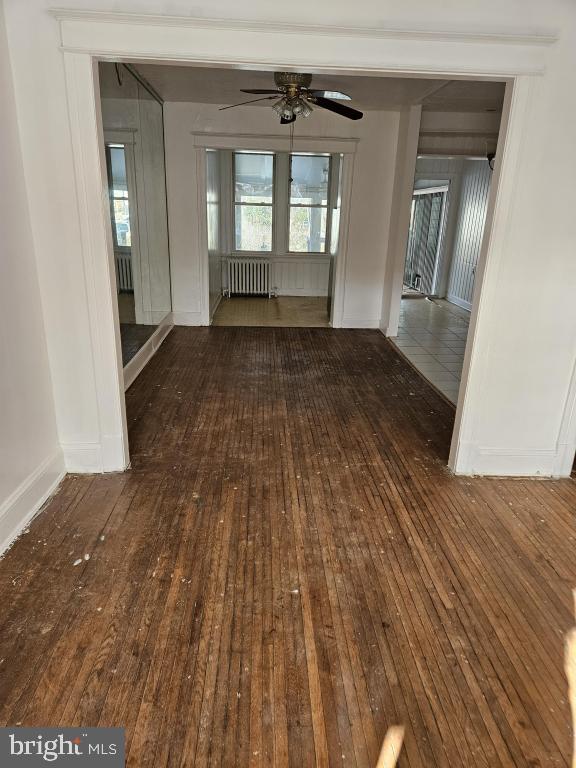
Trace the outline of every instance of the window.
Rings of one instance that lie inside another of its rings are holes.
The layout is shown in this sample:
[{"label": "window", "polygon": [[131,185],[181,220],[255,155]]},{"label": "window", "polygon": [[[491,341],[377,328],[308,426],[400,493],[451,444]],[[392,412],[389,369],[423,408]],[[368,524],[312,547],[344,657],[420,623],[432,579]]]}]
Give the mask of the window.
[{"label": "window", "polygon": [[330,156],[292,154],[290,158],[290,176],[289,251],[296,252],[322,253],[326,251],[326,239],[330,166]]},{"label": "window", "polygon": [[232,152],[222,164],[222,178],[229,181],[232,226],[227,237],[228,247],[235,252],[271,254],[327,254],[336,241],[339,223],[338,217],[339,159],[328,154],[296,153],[240,150]]},{"label": "window", "polygon": [[110,201],[114,248],[131,248],[130,212],[129,205],[125,149],[123,145],[110,145],[106,147],[107,153]]},{"label": "window", "polygon": [[259,251],[270,252],[272,248],[273,216],[274,155],[270,154],[243,152],[234,152],[234,209],[235,231],[235,251]]}]

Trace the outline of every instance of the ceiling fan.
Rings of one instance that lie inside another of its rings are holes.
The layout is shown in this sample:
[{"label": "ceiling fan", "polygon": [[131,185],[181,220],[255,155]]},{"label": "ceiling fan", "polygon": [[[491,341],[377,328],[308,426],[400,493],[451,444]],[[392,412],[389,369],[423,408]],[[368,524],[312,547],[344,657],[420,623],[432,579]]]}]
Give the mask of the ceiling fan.
[{"label": "ceiling fan", "polygon": [[322,108],[352,120],[357,120],[363,118],[363,113],[334,100],[335,98],[349,100],[349,96],[339,92],[311,89],[312,75],[303,73],[274,72],[275,89],[240,89],[244,93],[257,95],[264,94],[259,98],[220,108],[224,110],[264,100],[276,100],[272,107],[279,115],[281,124],[293,123],[297,117],[308,117],[312,112],[314,106]]}]

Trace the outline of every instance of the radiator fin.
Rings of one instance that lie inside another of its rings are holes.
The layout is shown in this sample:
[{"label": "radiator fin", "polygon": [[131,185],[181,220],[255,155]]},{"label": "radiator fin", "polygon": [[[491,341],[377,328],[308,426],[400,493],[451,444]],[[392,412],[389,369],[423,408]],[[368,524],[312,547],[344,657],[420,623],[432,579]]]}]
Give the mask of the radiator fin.
[{"label": "radiator fin", "polygon": [[115,259],[116,266],[117,288],[118,291],[133,291],[133,280],[131,264],[131,255],[128,253],[115,252]]},{"label": "radiator fin", "polygon": [[264,295],[270,297],[270,260],[258,258],[228,258],[228,295]]}]

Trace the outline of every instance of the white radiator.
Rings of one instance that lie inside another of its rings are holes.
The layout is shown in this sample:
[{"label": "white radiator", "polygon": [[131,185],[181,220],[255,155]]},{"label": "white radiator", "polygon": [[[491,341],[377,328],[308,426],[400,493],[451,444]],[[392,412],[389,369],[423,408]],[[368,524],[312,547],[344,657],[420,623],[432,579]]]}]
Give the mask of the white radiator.
[{"label": "white radiator", "polygon": [[228,268],[228,280],[227,295],[265,295],[270,297],[271,293],[270,284],[270,260],[258,258],[230,258],[227,260]]},{"label": "white radiator", "polygon": [[133,283],[131,263],[131,257],[130,253],[119,252],[115,252],[116,273],[117,281],[117,288],[118,292],[125,291],[133,291]]}]

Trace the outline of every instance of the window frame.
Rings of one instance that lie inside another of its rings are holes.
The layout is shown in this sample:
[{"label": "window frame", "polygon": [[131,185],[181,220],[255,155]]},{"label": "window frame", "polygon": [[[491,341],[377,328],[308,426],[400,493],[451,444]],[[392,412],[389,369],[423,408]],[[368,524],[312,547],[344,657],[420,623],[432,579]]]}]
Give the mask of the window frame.
[{"label": "window frame", "polygon": [[[252,255],[272,256],[275,252],[276,232],[276,220],[277,216],[276,203],[276,179],[277,153],[263,150],[232,150],[231,177],[231,205],[232,209],[231,214],[231,241],[232,245],[231,252],[234,254],[243,255],[247,254]],[[271,203],[251,203],[237,202],[235,193],[236,187],[236,156],[246,154],[268,156],[272,156],[272,192]],[[270,208],[272,215],[271,238],[271,245],[269,250],[238,249],[236,241],[236,206],[254,206]]]},{"label": "window frame", "polygon": [[[285,252],[290,255],[301,256],[312,255],[321,256],[330,255],[330,250],[332,219],[332,190],[333,158],[331,153],[319,152],[288,152],[288,159],[287,199],[286,222],[286,235]],[[328,174],[326,194],[326,205],[318,204],[292,204],[291,199],[292,169],[292,157],[328,157]],[[290,250],[290,216],[292,208],[315,208],[326,209],[326,226],[324,236],[324,250],[320,251],[300,251]]]}]

